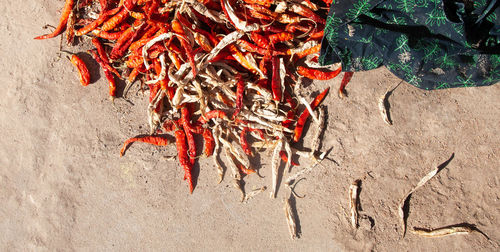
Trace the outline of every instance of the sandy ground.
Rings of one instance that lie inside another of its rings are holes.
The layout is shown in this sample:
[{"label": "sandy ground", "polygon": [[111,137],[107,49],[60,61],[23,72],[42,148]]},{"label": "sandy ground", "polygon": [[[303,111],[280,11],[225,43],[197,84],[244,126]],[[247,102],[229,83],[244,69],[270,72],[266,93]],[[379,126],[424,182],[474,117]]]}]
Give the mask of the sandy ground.
[{"label": "sandy ground", "polygon": [[[76,71],[66,58],[58,56],[59,39],[34,42],[33,37],[44,33],[43,24],[57,24],[62,1],[31,0],[20,2],[2,0],[0,22],[0,64],[3,95],[0,104],[0,245],[1,251],[28,250],[171,250],[179,248],[191,250],[262,250],[435,251],[440,250],[471,251],[498,251],[500,216],[500,136],[500,86],[434,91],[422,91],[403,82],[389,98],[394,126],[388,126],[382,120],[377,107],[378,96],[400,81],[385,69],[355,74],[348,88],[349,98],[341,100],[334,91],[327,97],[328,123],[321,150],[332,149],[322,167],[318,167],[296,186],[297,193],[306,197],[296,200],[301,233],[300,239],[291,242],[284,215],[282,199],[287,196],[287,190],[281,185],[277,199],[269,199],[267,191],[245,204],[239,203],[239,194],[226,179],[218,185],[216,172],[210,160],[200,160],[198,184],[193,195],[189,195],[181,167],[165,157],[175,154],[175,147],[158,148],[141,144],[133,145],[124,158],[118,156],[124,138],[147,132],[145,96],[133,91],[129,102],[118,99],[114,108],[107,98],[107,87],[102,77],[94,77],[94,83],[85,88],[79,85]],[[474,224],[491,238],[492,243],[478,233],[441,238],[428,239],[409,234],[401,240],[397,208],[398,202],[425,174],[450,157],[453,152],[456,156],[443,171],[412,196],[408,227],[433,228],[465,222]],[[350,227],[347,215],[349,185],[356,179],[362,179],[361,204],[363,214],[373,219],[373,227],[367,219],[362,219],[360,228],[356,232]],[[271,183],[269,156],[263,152],[259,159],[263,178],[252,176],[246,178],[246,190]],[[327,86],[338,88],[340,77],[332,81],[314,83],[309,90],[320,90]],[[299,160],[305,166],[309,161]]]}]

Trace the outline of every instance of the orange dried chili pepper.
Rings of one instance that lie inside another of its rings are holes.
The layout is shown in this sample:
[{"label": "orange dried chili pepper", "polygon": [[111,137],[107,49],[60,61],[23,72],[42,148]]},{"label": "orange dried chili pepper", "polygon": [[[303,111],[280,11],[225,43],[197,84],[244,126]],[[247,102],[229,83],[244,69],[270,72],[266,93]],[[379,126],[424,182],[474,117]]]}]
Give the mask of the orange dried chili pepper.
[{"label": "orange dried chili pepper", "polygon": [[130,144],[137,141],[151,144],[159,146],[165,146],[169,144],[169,142],[167,138],[159,136],[144,136],[140,137],[135,137],[127,139],[124,143],[122,148],[120,152],[120,156],[124,155],[126,150]]},{"label": "orange dried chili pepper", "polygon": [[34,38],[38,40],[52,38],[57,36],[61,34],[64,30],[67,24],[70,13],[71,13],[74,6],[74,0],[66,0],[64,8],[63,8],[59,24],[56,28],[52,33],[36,37]]},{"label": "orange dried chili pepper", "polygon": [[[294,131],[293,140],[294,142],[298,142],[302,134],[303,129],[306,122],[309,116],[310,115],[309,110],[305,109],[302,113],[297,121],[296,127],[295,127]],[[310,105],[311,109],[313,110],[323,101],[329,90],[329,87],[322,92],[322,93],[318,94]]]},{"label": "orange dried chili pepper", "polygon": [[303,51],[299,52],[296,54],[298,58],[302,58],[306,56],[312,54],[320,52],[321,44],[319,44]]},{"label": "orange dried chili pepper", "polygon": [[328,72],[321,71],[321,70],[304,67],[300,65],[297,69],[297,73],[307,78],[315,80],[327,80],[331,79],[335,77],[340,73],[342,69],[340,67],[336,70]]},{"label": "orange dried chili pepper", "polygon": [[70,61],[77,69],[79,74],[80,83],[84,86],[87,86],[90,82],[90,74],[86,65],[81,58],[80,59],[77,55],[73,54]]}]

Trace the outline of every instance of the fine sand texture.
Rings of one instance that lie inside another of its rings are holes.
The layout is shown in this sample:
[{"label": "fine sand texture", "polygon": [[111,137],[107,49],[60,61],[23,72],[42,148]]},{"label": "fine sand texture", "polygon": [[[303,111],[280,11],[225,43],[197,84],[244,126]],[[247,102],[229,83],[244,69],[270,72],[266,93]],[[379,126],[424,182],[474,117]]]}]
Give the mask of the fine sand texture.
[{"label": "fine sand texture", "polygon": [[[36,42],[33,38],[48,31],[42,26],[57,24],[64,1],[33,0],[19,1],[1,1],[0,32],[0,79],[3,94],[0,101],[0,251],[103,251],[174,250],[345,251],[499,251],[500,234],[500,86],[424,91],[402,82],[388,98],[393,126],[384,123],[378,108],[379,97],[401,81],[384,68],[355,74],[347,87],[348,97],[340,100],[336,92],[342,75],[332,80],[308,84],[305,94],[309,99],[328,86],[332,89],[324,102],[328,115],[321,145],[321,151],[330,150],[322,165],[315,167],[295,188],[297,195],[305,197],[295,199],[300,238],[291,241],[282,205],[289,192],[281,181],[276,200],[269,198],[269,189],[245,203],[239,203],[240,195],[227,175],[220,185],[212,160],[201,158],[197,167],[197,186],[191,196],[178,161],[169,159],[176,154],[174,145],[159,147],[138,143],[132,145],[123,158],[118,155],[124,139],[149,132],[146,113],[148,92],[141,93],[135,85],[129,93],[128,100],[117,98],[114,106],[108,98],[106,82],[102,70],[91,64],[92,82],[87,88],[80,85],[76,71],[64,54],[59,53],[60,37]],[[451,157],[455,156],[440,173],[412,195],[409,204],[408,228],[434,228],[463,223],[473,224],[491,239],[477,233],[436,238],[424,238],[408,232],[402,239],[398,210],[399,201],[430,171]],[[264,178],[252,174],[245,178],[245,189],[249,191],[271,183],[271,155],[263,149],[256,157],[253,164]],[[355,179],[361,179],[359,229],[350,226],[348,188]],[[306,132],[306,141],[294,146],[300,148],[309,146],[312,134],[311,126]],[[299,167],[293,167],[293,173],[310,165],[310,160],[301,157]],[[69,49],[75,52],[85,51],[89,45],[84,44]],[[91,57],[81,54],[89,63]],[[291,174],[285,173],[283,181]]]}]

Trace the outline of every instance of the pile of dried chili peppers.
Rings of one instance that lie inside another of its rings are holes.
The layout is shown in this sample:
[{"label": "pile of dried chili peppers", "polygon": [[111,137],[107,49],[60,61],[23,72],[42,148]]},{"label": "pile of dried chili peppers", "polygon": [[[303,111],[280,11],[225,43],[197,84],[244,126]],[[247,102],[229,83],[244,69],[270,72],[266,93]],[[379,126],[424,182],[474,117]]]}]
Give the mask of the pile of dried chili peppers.
[{"label": "pile of dried chili peppers", "polygon": [[[203,156],[212,156],[221,181],[224,173],[218,158],[219,153],[223,150],[235,184],[245,196],[241,181],[243,175],[254,173],[248,158],[258,149],[272,149],[272,197],[275,197],[278,169],[282,160],[286,163],[285,172],[292,166],[292,153],[302,153],[294,150],[289,143],[300,141],[305,122],[311,117],[317,122],[324,122],[315,112],[328,93],[328,88],[321,92],[310,103],[299,93],[301,78],[325,80],[333,78],[341,72],[340,68],[333,71],[320,67],[317,62],[326,16],[331,0],[312,2],[308,0],[141,0],[66,0],[59,25],[51,34],[40,36],[35,39],[52,38],[66,32],[67,44],[72,45],[76,37],[81,42],[89,39],[96,49],[88,51],[102,68],[109,83],[109,95],[114,99],[117,88],[117,78],[125,79],[125,93],[134,82],[140,81],[141,89],[149,89],[149,99],[148,114],[151,131],[149,136],[127,139],[121,151],[121,156],[132,142],[138,141],[163,146],[170,144],[165,135],[172,131],[175,138],[179,162],[185,171],[184,179],[188,181],[189,191],[194,191],[191,172],[196,159],[202,151],[196,149],[195,134],[201,135],[204,140]],[[74,54],[70,60],[79,69],[81,85],[88,85],[90,77],[84,62]],[[318,144],[316,140],[309,156],[315,158]]]}]

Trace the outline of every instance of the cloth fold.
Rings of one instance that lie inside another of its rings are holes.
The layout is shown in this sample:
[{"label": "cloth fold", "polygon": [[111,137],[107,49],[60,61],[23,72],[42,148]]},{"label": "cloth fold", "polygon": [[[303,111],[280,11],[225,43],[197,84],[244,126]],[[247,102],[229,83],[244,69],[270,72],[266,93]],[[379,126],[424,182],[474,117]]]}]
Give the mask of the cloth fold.
[{"label": "cloth fold", "polygon": [[494,0],[459,1],[450,0],[333,0],[327,20],[319,58],[320,64],[325,65],[341,62],[343,71],[359,71],[370,70],[384,65],[397,76],[417,87],[424,89],[434,89],[490,85],[500,81],[500,1]]}]

